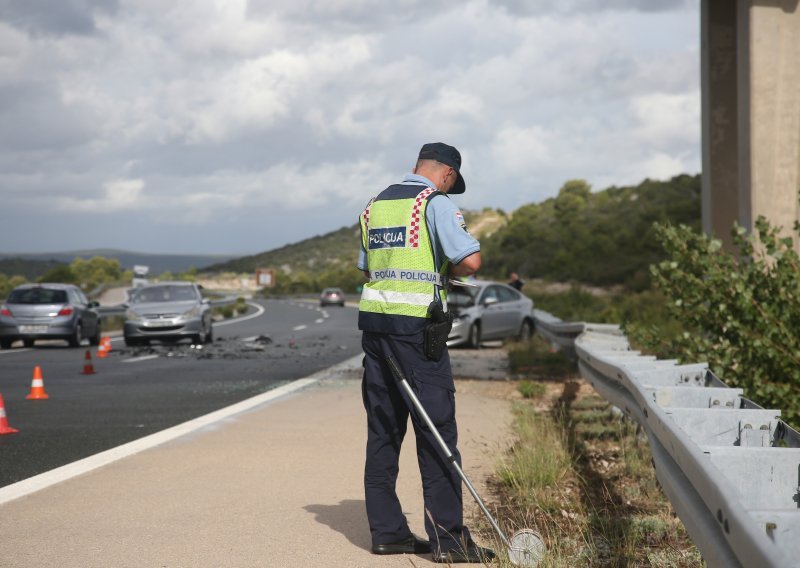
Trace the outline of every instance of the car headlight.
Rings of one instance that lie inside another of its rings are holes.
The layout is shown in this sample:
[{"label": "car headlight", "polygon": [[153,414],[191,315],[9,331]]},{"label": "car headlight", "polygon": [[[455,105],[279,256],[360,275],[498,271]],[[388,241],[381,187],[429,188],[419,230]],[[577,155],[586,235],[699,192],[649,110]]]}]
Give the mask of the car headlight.
[{"label": "car headlight", "polygon": [[184,318],[193,318],[199,316],[201,312],[200,306],[196,305],[187,311],[182,314],[183,319]]},{"label": "car headlight", "polygon": [[133,321],[139,321],[143,318],[133,310],[129,309],[125,311],[125,316],[126,320]]}]

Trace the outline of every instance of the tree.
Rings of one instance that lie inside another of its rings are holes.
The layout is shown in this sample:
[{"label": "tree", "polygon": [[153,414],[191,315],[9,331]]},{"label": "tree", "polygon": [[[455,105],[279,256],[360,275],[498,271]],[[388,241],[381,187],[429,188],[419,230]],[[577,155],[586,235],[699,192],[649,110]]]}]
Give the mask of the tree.
[{"label": "tree", "polygon": [[74,259],[70,266],[71,271],[74,275],[74,281],[81,286],[84,290],[89,291],[101,284],[106,283],[111,283],[119,281],[121,276],[120,262],[116,259],[110,259],[103,257],[96,256],[88,260],[78,257]]},{"label": "tree", "polygon": [[639,334],[639,340],[661,352],[666,344],[685,362],[707,361],[712,371],[730,385],[745,388],[747,396],[766,407],[782,409],[787,420],[797,421],[800,416],[800,336],[800,259],[794,250],[792,238],[781,238],[778,231],[763,218],[758,217],[755,235],[748,236],[741,226],[734,229],[734,242],[739,255],[724,252],[719,241],[685,226],[656,225],[655,233],[667,254],[667,259],[651,267],[654,283],[670,300],[670,312],[682,325],[683,331],[674,337],[661,337],[661,330],[655,329]]},{"label": "tree", "polygon": [[36,281],[42,283],[46,282],[59,283],[71,283],[73,284],[77,282],[76,276],[70,266],[66,265],[60,265],[49,270]]},{"label": "tree", "polygon": [[26,279],[22,276],[18,275],[13,276],[9,278],[4,274],[0,272],[0,298],[6,298],[13,289],[22,284],[26,283]]}]

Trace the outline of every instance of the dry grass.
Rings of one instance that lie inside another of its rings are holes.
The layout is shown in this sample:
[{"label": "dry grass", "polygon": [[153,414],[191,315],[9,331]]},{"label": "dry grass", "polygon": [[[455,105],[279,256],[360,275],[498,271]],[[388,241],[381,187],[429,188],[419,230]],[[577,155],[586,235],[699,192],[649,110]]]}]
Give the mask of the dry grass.
[{"label": "dry grass", "polygon": [[[699,553],[660,490],[652,466],[648,445],[634,423],[619,415],[578,376],[541,383],[545,388],[530,389],[536,396],[517,398],[514,408],[516,442],[497,467],[493,486],[498,517],[509,536],[521,527],[530,527],[541,533],[549,552],[538,566],[545,567],[607,566],[612,567],[692,567],[704,565]],[[486,523],[478,527],[490,539],[491,527]],[[507,558],[500,558],[499,566],[513,566]],[[504,546],[496,541],[496,549],[503,552]],[[533,343],[530,349],[542,349]],[[530,354],[532,361],[540,355]]]}]

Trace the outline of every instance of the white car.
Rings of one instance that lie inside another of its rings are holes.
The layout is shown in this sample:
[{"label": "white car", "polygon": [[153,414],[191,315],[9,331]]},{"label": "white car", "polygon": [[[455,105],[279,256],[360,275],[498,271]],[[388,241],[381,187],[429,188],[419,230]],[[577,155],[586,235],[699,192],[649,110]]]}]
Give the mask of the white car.
[{"label": "white car", "polygon": [[471,281],[472,287],[454,286],[448,294],[448,308],[455,316],[452,329],[447,342],[448,346],[466,345],[478,348],[483,341],[513,338],[524,340],[530,339],[534,329],[533,301],[508,285],[490,281]]}]

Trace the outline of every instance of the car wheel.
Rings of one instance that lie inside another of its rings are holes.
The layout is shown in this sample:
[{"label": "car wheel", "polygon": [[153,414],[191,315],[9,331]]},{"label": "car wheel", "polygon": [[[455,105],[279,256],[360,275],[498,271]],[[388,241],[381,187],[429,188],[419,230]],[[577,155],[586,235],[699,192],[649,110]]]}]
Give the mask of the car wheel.
[{"label": "car wheel", "polygon": [[79,347],[83,339],[82,330],[82,326],[80,323],[76,325],[74,332],[72,336],[68,338],[68,343],[70,347]]},{"label": "car wheel", "polygon": [[32,348],[34,346],[35,340],[33,339],[23,339],[23,343],[24,347],[28,348]]},{"label": "car wheel", "polygon": [[519,333],[517,339],[522,342],[528,342],[532,337],[533,332],[532,325],[530,321],[526,319],[522,322]]},{"label": "car wheel", "polygon": [[206,344],[213,343],[214,339],[213,332],[213,325],[210,324],[207,332],[205,338],[205,342]]},{"label": "car wheel", "polygon": [[139,345],[140,343],[138,339],[131,338],[127,337],[124,337],[124,342],[127,348],[128,347],[134,347]]},{"label": "car wheel", "polygon": [[469,327],[468,342],[468,346],[475,348],[480,348],[481,344],[481,330],[479,322],[475,322]]},{"label": "car wheel", "polygon": [[89,345],[96,347],[100,344],[100,334],[102,333],[100,329],[100,322],[97,322],[96,330],[94,333],[94,335],[89,338]]},{"label": "car wheel", "polygon": [[10,349],[13,342],[13,340],[6,339],[2,339],[1,341],[0,339],[0,348],[5,349]]}]

